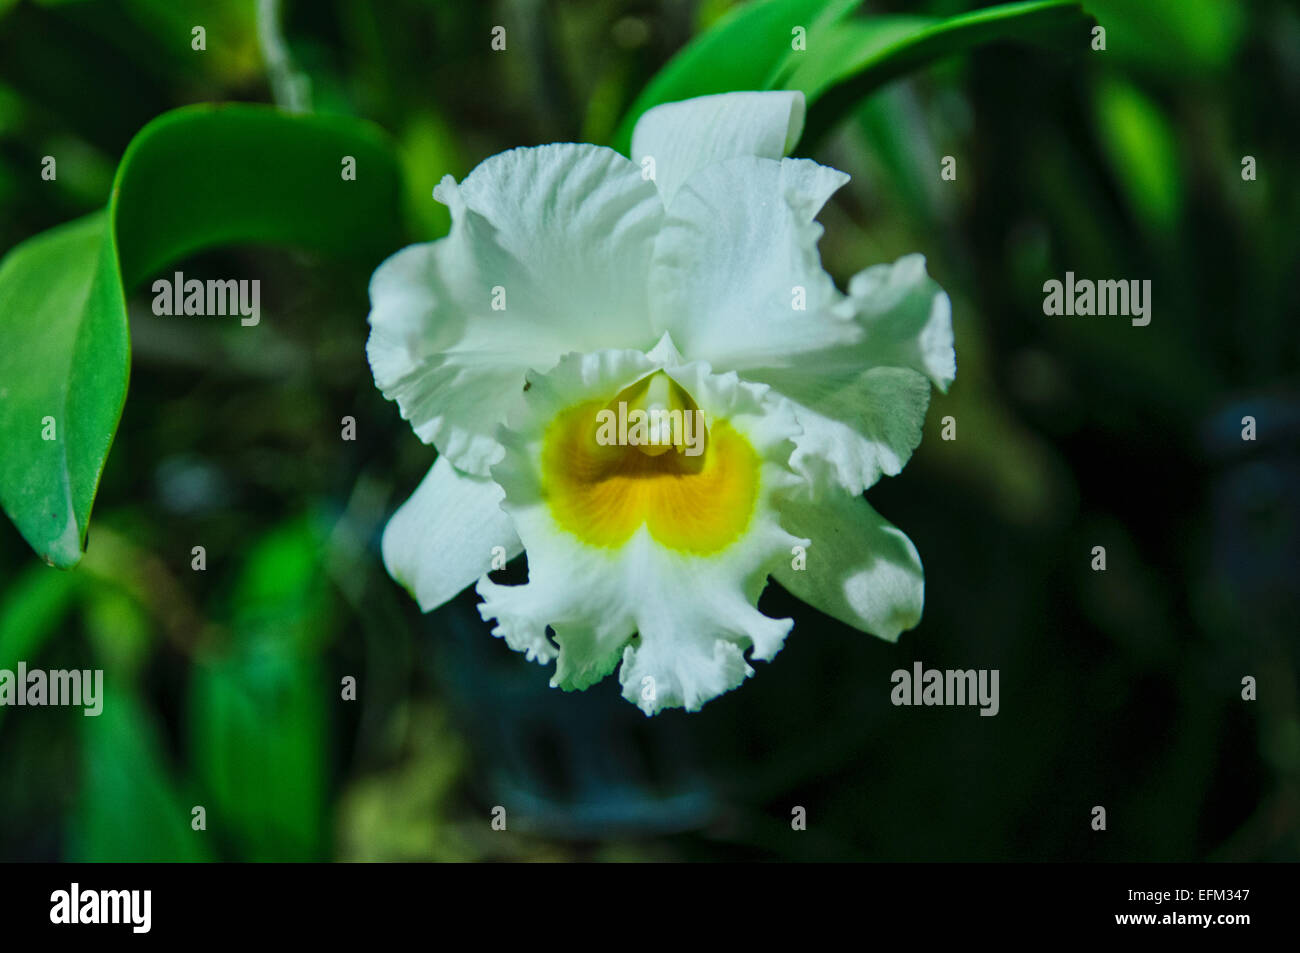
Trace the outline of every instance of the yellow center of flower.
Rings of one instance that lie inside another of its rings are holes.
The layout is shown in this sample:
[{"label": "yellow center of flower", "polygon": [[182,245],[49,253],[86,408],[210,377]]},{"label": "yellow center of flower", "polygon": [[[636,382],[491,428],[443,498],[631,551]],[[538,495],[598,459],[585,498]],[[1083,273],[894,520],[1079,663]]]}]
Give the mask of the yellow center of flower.
[{"label": "yellow center of flower", "polygon": [[619,548],[643,525],[660,545],[683,552],[707,556],[733,543],[748,527],[758,495],[760,460],[750,443],[725,420],[714,420],[709,427],[688,393],[660,371],[626,388],[607,404],[595,399],[562,411],[546,430],[542,456],[543,487],[553,516],[562,527],[590,545]]}]

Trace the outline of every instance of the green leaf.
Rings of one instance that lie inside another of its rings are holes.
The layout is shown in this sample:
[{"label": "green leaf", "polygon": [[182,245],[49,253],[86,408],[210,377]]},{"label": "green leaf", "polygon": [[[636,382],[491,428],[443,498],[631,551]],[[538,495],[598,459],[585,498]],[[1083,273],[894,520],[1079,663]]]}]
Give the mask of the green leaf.
[{"label": "green leaf", "polygon": [[327,678],[314,651],[329,633],[331,613],[321,560],[327,545],[307,522],[293,522],[265,536],[249,556],[235,590],[231,641],[222,654],[196,665],[189,701],[191,737],[197,775],[211,819],[244,860],[314,860],[324,856],[326,836],[326,763],[328,699],[337,697],[338,683]]},{"label": "green leaf", "polygon": [[1157,105],[1132,84],[1116,78],[1100,83],[1094,99],[1099,138],[1131,205],[1143,223],[1165,232],[1175,230],[1181,216],[1183,197],[1181,150],[1176,133]]},{"label": "green leaf", "polygon": [[[90,511],[125,398],[129,361],[125,292],[186,256],[217,245],[247,242],[291,245],[334,258],[353,258],[371,266],[401,243],[400,175],[390,144],[375,127],[347,118],[284,114],[267,106],[205,105],[168,112],[144,128],[131,142],[119,166],[107,211],[44,233],[17,246],[0,263],[0,333],[6,345],[0,355],[0,504],[37,553],[61,569],[76,565],[83,552]],[[342,179],[343,157],[355,158],[356,180]]]},{"label": "green leaf", "polygon": [[262,538],[250,554],[232,595],[232,622],[240,637],[249,641],[263,639],[283,643],[290,648],[308,650],[321,646],[332,630],[328,618],[328,590],[323,562],[329,550],[327,534],[308,519],[299,519],[282,525]]},{"label": "green leaf", "polygon": [[19,661],[33,662],[47,638],[65,617],[80,583],[78,577],[51,573],[35,565],[12,582],[0,601],[0,670],[13,670]]},{"label": "green leaf", "polygon": [[[759,89],[801,89],[810,106],[804,139],[815,140],[874,89],[895,78],[948,55],[999,40],[1073,44],[1085,50],[1092,21],[1076,0],[1037,0],[999,5],[949,18],[883,15],[866,18],[849,17],[862,0],[759,0],[738,9],[692,41],[653,78],[626,114],[612,145],[626,153],[637,118],[657,104],[720,92]],[[793,49],[791,32],[796,25],[807,25],[805,50]]]},{"label": "green leaf", "polygon": [[321,859],[324,853],[326,800],[325,759],[327,710],[324,702],[331,687],[316,660],[294,652],[282,643],[265,642],[239,646],[230,654],[196,665],[189,700],[192,725],[191,748],[197,761],[197,778],[211,821],[238,851],[240,859],[255,861],[304,861]]},{"label": "green leaf", "polygon": [[830,29],[821,30],[809,37],[810,51],[791,51],[777,68],[772,85],[778,88],[802,90],[810,106],[828,90],[870,67],[873,59],[892,49],[905,49],[910,41],[940,21],[932,17],[886,15],[866,19],[846,18],[830,25]]},{"label": "green leaf", "polygon": [[613,147],[627,154],[636,121],[644,112],[656,105],[714,93],[772,88],[767,83],[791,51],[792,31],[796,26],[810,27],[818,17],[827,13],[843,14],[859,5],[863,0],[756,0],[731,11],[686,45],[651,79],[626,114],[613,138]]},{"label": "green leaf", "polygon": [[1214,74],[1229,67],[1238,53],[1246,28],[1251,5],[1234,0],[1088,0],[1088,7],[1106,29],[1106,54],[1108,62],[1122,63],[1126,69],[1140,70],[1165,80],[1191,78],[1198,81],[1221,82],[1221,77]]},{"label": "green leaf", "polygon": [[816,141],[866,96],[885,83],[943,58],[988,43],[1011,40],[1086,51],[1092,20],[1075,0],[1034,0],[995,6],[944,19],[884,16],[865,19],[849,19],[825,25],[815,34],[810,32],[807,52],[791,54],[773,84],[779,88],[803,90],[810,108],[804,134],[805,142]]},{"label": "green leaf", "polygon": [[82,718],[83,769],[78,802],[69,833],[69,859],[78,862],[161,862],[210,860],[207,838],[212,834],[191,829],[191,804],[183,799],[167,768],[157,720],[132,691],[122,689],[106,677],[103,688],[103,708],[100,715]]},{"label": "green leaf", "polygon": [[[82,582],[77,576],[50,572],[39,566],[33,566],[12,582],[0,600],[0,670],[14,671],[19,661],[34,662],[46,642],[66,617]],[[0,723],[4,720],[6,708],[0,706]]]},{"label": "green leaf", "polygon": [[17,246],[0,264],[0,333],[6,345],[0,352],[0,465],[0,503],[28,542],[50,563],[69,568],[80,559],[90,508],[125,398],[129,360],[125,305],[120,285],[109,277],[115,268],[102,259],[112,251],[105,239],[105,215],[99,214],[51,230]]}]

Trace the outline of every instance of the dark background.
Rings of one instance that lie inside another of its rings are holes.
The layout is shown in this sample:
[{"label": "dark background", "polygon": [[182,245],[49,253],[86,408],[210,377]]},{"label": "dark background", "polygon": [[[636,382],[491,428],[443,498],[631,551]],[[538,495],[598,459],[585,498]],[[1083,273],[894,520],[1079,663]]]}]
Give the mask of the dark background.
[{"label": "dark background", "polygon": [[[441,859],[1296,860],[1300,855],[1300,729],[1296,642],[1300,556],[1298,347],[1300,12],[1279,0],[1107,0],[1086,5],[1108,29],[1106,52],[1061,53],[1001,45],[945,62],[875,94],[810,154],[854,175],[824,213],[823,262],[842,285],[857,269],[919,250],[954,302],[958,381],[933,401],[923,443],[902,475],[872,487],[867,498],[916,542],[927,571],[924,621],[894,647],[823,617],[770,585],[760,608],[797,619],[784,651],[743,686],[691,715],[674,710],[647,721],[608,680],[579,695],[547,688],[548,673],[489,636],[469,593],[427,618],[384,572],[377,549],[384,520],[415,486],[434,457],[376,391],[364,356],[367,274],[268,249],[240,248],[190,259],[186,276],[260,278],[263,318],[254,335],[230,319],[153,317],[145,292],[133,297],[131,390],[77,571],[46,569],[7,523],[0,531],[0,649],[37,667],[103,667],[113,695],[98,719],[71,709],[0,709],[0,858],[11,860],[249,859]],[[409,187],[406,228],[412,241],[438,237],[448,224],[431,186],[505,148],[561,140],[606,142],[631,98],[678,47],[731,6],[723,0],[469,3],[332,1],[287,3],[282,32],[316,110],[369,117],[396,137]],[[272,101],[251,2],[0,2],[0,248],[104,204],[118,157],[138,128],[167,108],[205,100]],[[1154,318],[1140,329],[1123,317],[1045,317],[1041,284],[1070,270],[1080,277],[1151,279]],[[890,673],[920,660],[928,667],[999,669],[1002,709],[892,707]],[[876,11],[957,13],[970,3],[868,3]],[[60,157],[56,183],[38,177],[45,154]],[[508,52],[490,51],[493,25],[508,27]],[[206,25],[207,52],[190,50],[191,25]],[[338,700],[343,676],[358,678],[359,700]],[[207,807],[207,832],[189,830],[194,804]],[[489,828],[492,806],[507,807],[508,831]],[[957,158],[957,181],[939,180],[942,156]],[[209,568],[191,572],[190,547],[202,544]],[[340,440],[342,416],[356,417],[357,441]],[[807,831],[790,830],[793,806],[807,808]],[[1090,569],[1094,545],[1107,547],[1107,571]],[[1241,699],[1242,677],[1258,679],[1258,701]],[[1256,417],[1257,440],[1241,440],[1242,416]],[[1091,829],[1093,806],[1107,808],[1107,831]],[[945,415],[957,419],[957,440],[939,439]],[[1244,155],[1256,157],[1258,179],[1242,181]]]}]

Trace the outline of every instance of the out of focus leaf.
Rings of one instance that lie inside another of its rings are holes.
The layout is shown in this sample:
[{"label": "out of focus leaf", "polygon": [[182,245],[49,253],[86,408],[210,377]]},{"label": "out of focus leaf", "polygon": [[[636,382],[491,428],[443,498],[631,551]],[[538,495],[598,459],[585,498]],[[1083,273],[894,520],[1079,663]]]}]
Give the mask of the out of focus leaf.
[{"label": "out of focus leaf", "polygon": [[[862,0],[822,0],[818,4],[793,0],[761,0],[738,9],[691,42],[653,78],[625,116],[612,145],[626,152],[636,120],[653,105],[718,92],[752,89],[798,89],[804,92],[810,108],[804,138],[816,139],[873,90],[892,79],[948,55],[994,41],[1015,40],[1086,47],[1091,19],[1076,0],[1041,0],[1004,4],[948,18],[883,15],[860,19],[849,17]],[[792,30],[801,25],[806,27],[805,49],[794,49]]]},{"label": "out of focus leaf", "polygon": [[134,693],[118,687],[112,679],[105,678],[102,714],[82,719],[83,772],[77,808],[70,824],[68,858],[78,862],[160,862],[199,861],[211,859],[207,841],[211,833],[191,829],[192,807],[181,796],[167,770],[155,718],[143,706]]},{"label": "out of focus leaf", "polygon": [[824,22],[809,35],[807,51],[790,53],[771,86],[804,91],[810,106],[804,139],[811,142],[827,131],[866,96],[886,82],[940,59],[988,43],[1011,40],[1085,50],[1092,19],[1073,0],[1033,0],[994,6],[945,19],[885,16]]},{"label": "out of focus leaf", "polygon": [[1176,136],[1158,106],[1132,84],[1116,78],[1099,86],[1095,100],[1098,134],[1129,202],[1140,219],[1166,232],[1174,227],[1180,217],[1183,198],[1180,151]]},{"label": "out of focus leaf", "polygon": [[[122,0],[110,10],[113,17],[126,22],[132,32],[140,35],[145,46],[157,59],[169,61],[170,71],[204,72],[234,82],[246,82],[258,74],[263,64],[257,43],[256,22],[258,0],[185,0],[184,4],[170,0]],[[104,6],[88,0],[35,0],[36,5],[47,7],[85,7]],[[204,49],[194,49],[193,30],[198,26],[204,29]],[[0,0],[0,14],[6,5],[14,0]],[[91,10],[92,19],[100,11]]]},{"label": "out of focus leaf", "polygon": [[1241,41],[1248,5],[1238,0],[1088,0],[1088,7],[1106,30],[1106,53],[1136,67],[1163,76],[1203,73],[1207,70],[1221,70],[1229,65]]},{"label": "out of focus leaf", "polygon": [[293,524],[275,531],[255,548],[236,587],[236,604],[231,643],[223,654],[197,664],[189,698],[192,746],[199,781],[213,821],[246,860],[318,860],[325,852],[327,698],[336,697],[337,686],[329,683],[309,643],[328,622],[320,561],[323,545],[307,524]]},{"label": "out of focus leaf", "polygon": [[293,649],[319,647],[327,634],[325,573],[321,569],[327,542],[309,521],[301,520],[284,525],[263,538],[250,554],[232,597],[234,626],[239,638],[249,641],[264,638],[283,643]]},{"label": "out of focus leaf", "polygon": [[[157,55],[167,57],[178,67],[183,65],[190,71],[201,70],[232,82],[247,81],[259,74],[263,64],[257,42],[256,21],[258,0],[185,0],[184,4],[169,0],[124,0],[124,11],[136,29],[151,35]],[[205,31],[205,51],[194,50],[192,45],[193,29],[201,25]]]},{"label": "out of focus leaf", "polygon": [[13,670],[19,660],[30,662],[48,637],[64,618],[80,581],[77,577],[49,572],[38,567],[33,567],[11,582],[0,603],[0,670]]},{"label": "out of focus leaf", "polygon": [[930,171],[938,166],[939,157],[932,140],[925,127],[923,112],[916,100],[915,91],[903,85],[896,85],[882,90],[859,106],[855,119],[860,128],[864,150],[880,164],[881,191],[886,191],[916,217],[931,218],[942,203],[951,201],[951,190],[941,190],[939,181]]},{"label": "out of focus leaf", "polygon": [[464,168],[455,148],[456,136],[441,117],[432,111],[425,111],[413,117],[400,137],[399,148],[406,186],[405,201],[406,218],[414,237],[428,240],[446,234],[450,226],[450,212],[443,204],[429,200],[433,190],[445,173],[460,176]]},{"label": "out of focus leaf", "polygon": [[326,693],[330,690],[316,660],[298,656],[283,644],[239,646],[231,655],[198,664],[191,687],[192,752],[197,761],[198,782],[213,824],[235,847],[243,860],[303,861],[321,858],[324,848]]},{"label": "out of focus leaf", "polygon": [[[390,144],[373,126],[347,118],[288,115],[263,106],[201,106],[168,112],[144,128],[129,145],[120,164],[106,215],[97,215],[35,237],[12,250],[0,264],[0,332],[6,345],[0,356],[0,440],[6,449],[0,460],[0,504],[33,548],[50,563],[65,569],[77,564],[83,552],[90,510],[123,405],[128,371],[128,338],[124,292],[177,260],[205,248],[238,241],[289,244],[330,256],[356,258],[371,265],[400,243],[400,176]],[[355,159],[355,181],[342,178],[344,156]]]},{"label": "out of focus leaf", "polygon": [[630,146],[632,130],[641,114],[656,105],[713,93],[770,88],[769,80],[791,50],[792,31],[795,26],[810,27],[815,19],[828,11],[842,15],[860,4],[859,0],[757,0],[732,10],[685,46],[649,82],[625,115],[613,139],[613,147],[625,153]]},{"label": "out of focus leaf", "polygon": [[[81,580],[75,576],[50,572],[42,567],[32,567],[12,582],[0,601],[0,670],[14,671],[19,661],[31,663],[66,616]],[[4,719],[6,708],[0,706],[0,722]]]},{"label": "out of focus leaf", "polygon": [[[144,609],[131,592],[118,584],[96,580],[96,584],[89,588],[84,614],[87,633],[97,655],[103,662],[105,668],[114,671],[116,678],[133,678],[143,665],[147,664],[154,634]],[[67,578],[67,574],[46,572],[47,575]],[[81,573],[70,577],[77,578]]]}]

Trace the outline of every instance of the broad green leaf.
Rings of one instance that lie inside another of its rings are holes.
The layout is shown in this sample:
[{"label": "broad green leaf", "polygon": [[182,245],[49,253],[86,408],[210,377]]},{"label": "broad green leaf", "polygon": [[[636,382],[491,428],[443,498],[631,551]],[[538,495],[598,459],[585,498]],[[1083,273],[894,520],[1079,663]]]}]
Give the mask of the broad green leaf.
[{"label": "broad green leaf", "polygon": [[[125,399],[129,354],[124,288],[130,289],[188,255],[217,245],[246,242],[283,244],[372,265],[401,243],[401,180],[390,144],[376,128],[352,119],[286,114],[265,106],[205,105],[168,112],[144,128],[131,142],[119,166],[107,212],[54,229],[15,247],[0,264],[0,401],[0,504],[35,550],[50,563],[65,569],[78,563],[84,547],[91,505]],[[355,159],[356,180],[342,178],[344,156]]]},{"label": "broad green leaf", "polygon": [[1251,4],[1234,0],[1089,0],[1087,6],[1106,30],[1106,55],[1128,67],[1167,79],[1189,77],[1219,81],[1215,73],[1229,66],[1240,48]]},{"label": "broad green leaf", "polygon": [[[159,270],[191,253],[217,245],[246,242],[292,245],[332,257],[378,260],[400,244],[400,177],[390,141],[374,126],[346,117],[287,114],[270,107],[234,104],[182,108],[151,122],[129,145],[118,171],[113,203],[123,278],[128,285],[159,276]],[[342,179],[343,157],[356,159],[356,181]]]},{"label": "broad green leaf", "polygon": [[201,861],[210,859],[209,832],[192,830],[192,803],[183,798],[168,770],[157,721],[132,691],[121,689],[112,678],[105,678],[103,708],[99,716],[81,717],[83,766],[78,802],[69,833],[69,860],[80,862],[158,862]]},{"label": "broad green leaf", "polygon": [[876,57],[894,48],[906,48],[909,42],[940,21],[932,17],[887,15],[868,18],[843,18],[810,37],[811,51],[793,52],[780,63],[771,82],[775,88],[802,90],[810,105],[836,84],[859,73]]},{"label": "broad green leaf", "polygon": [[[718,92],[759,89],[800,89],[806,94],[809,110],[804,139],[814,141],[874,89],[895,78],[948,55],[999,40],[1073,44],[1085,50],[1092,22],[1076,0],[1037,0],[999,5],[949,18],[889,15],[852,17],[861,0],[822,0],[816,4],[794,0],[759,0],[738,9],[691,42],[653,78],[625,116],[612,145],[626,152],[636,120],[653,105]],[[792,30],[806,24],[805,49],[794,49]]]},{"label": "broad green leaf", "polygon": [[628,111],[613,138],[613,147],[625,153],[630,148],[632,130],[641,114],[656,105],[714,93],[769,88],[768,81],[791,51],[794,27],[808,28],[828,10],[842,14],[859,5],[860,0],[756,0],[731,11],[685,46],[649,82]]},{"label": "broad green leaf", "polygon": [[808,52],[791,54],[773,86],[804,91],[809,107],[804,137],[806,143],[817,140],[867,95],[889,81],[942,58],[993,42],[1011,40],[1086,50],[1092,21],[1075,0],[1032,0],[1028,2],[1003,4],[944,19],[888,16],[846,19],[823,27],[817,34],[810,34]]},{"label": "broad green leaf", "polygon": [[0,262],[0,334],[5,342],[0,361],[0,503],[28,542],[51,564],[69,568],[80,559],[90,508],[125,398],[129,362],[125,302],[111,262],[111,243],[105,241],[105,217],[102,213],[51,230],[21,244]]}]

